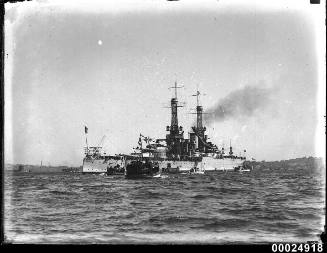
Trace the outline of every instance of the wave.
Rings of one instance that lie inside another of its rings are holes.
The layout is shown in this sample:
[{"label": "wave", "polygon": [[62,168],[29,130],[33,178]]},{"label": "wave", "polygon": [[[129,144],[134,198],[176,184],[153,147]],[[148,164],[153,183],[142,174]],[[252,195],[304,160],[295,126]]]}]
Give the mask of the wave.
[{"label": "wave", "polygon": [[[72,177],[59,175],[43,176],[33,174],[23,175],[10,175],[5,181],[5,225],[10,224],[11,228],[6,232],[15,242],[96,242],[100,243],[109,242],[119,243],[130,242],[196,242],[227,243],[241,241],[248,242],[279,241],[303,241],[303,238],[315,238],[319,224],[323,222],[324,212],[324,196],[321,191],[325,183],[321,178],[309,173],[302,175],[294,171],[283,172],[270,170],[242,175],[234,173],[219,174],[201,177],[189,177],[173,176],[164,181],[152,180],[126,180],[122,177],[109,179],[104,177],[95,177],[79,174]],[[43,234],[36,234],[43,230]]]}]

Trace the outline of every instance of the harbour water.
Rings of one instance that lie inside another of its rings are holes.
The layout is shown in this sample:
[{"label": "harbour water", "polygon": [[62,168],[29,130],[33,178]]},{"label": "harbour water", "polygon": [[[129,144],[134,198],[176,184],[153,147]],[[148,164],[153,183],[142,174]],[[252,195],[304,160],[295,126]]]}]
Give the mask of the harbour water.
[{"label": "harbour water", "polygon": [[128,180],[121,176],[84,175],[77,173],[5,173],[5,238],[8,242],[21,243],[150,243],[198,243],[221,244],[320,241],[319,235],[323,230],[325,208],[325,176],[323,170],[314,168],[298,169],[294,168],[288,169],[281,168],[277,169],[256,169],[251,172],[232,172],[203,175],[173,175],[163,178]]}]

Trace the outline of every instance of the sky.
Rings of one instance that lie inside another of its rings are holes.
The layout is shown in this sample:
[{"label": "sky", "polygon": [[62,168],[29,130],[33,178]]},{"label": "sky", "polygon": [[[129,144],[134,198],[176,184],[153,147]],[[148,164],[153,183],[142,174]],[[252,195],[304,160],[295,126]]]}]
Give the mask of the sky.
[{"label": "sky", "polygon": [[[174,2],[155,0],[151,1],[109,1],[106,5],[99,0],[91,5],[83,1],[70,1],[69,5],[62,1],[41,1],[17,3],[6,3],[5,8],[5,163],[40,164],[78,166],[82,164],[86,139],[84,125],[89,129],[87,138],[89,145],[98,145],[104,135],[103,147],[109,154],[130,153],[136,145],[140,133],[155,138],[165,138],[165,127],[170,124],[170,100],[174,93],[170,88],[176,82],[184,87],[178,90],[178,99],[185,104],[178,112],[179,122],[187,134],[195,119],[194,110],[197,100],[192,96],[198,88],[204,95],[200,97],[200,103],[209,114],[204,115],[208,138],[220,147],[229,145],[230,139],[236,153],[246,149],[248,158],[260,160],[280,160],[306,156],[324,156],[325,106],[321,56],[325,55],[325,47],[321,46],[325,39],[319,29],[324,14],[306,1],[297,1],[297,6],[280,1],[274,3],[250,1],[243,5],[238,1],[182,1]],[[233,112],[220,118],[217,110],[221,105]]]}]

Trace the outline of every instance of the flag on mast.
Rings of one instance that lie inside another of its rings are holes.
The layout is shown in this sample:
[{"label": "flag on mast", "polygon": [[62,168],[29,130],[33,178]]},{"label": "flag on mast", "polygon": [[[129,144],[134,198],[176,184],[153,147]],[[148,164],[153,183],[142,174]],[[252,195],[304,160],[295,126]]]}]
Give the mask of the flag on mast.
[{"label": "flag on mast", "polygon": [[85,129],[84,127],[85,131],[86,145],[86,154],[90,153],[89,152],[88,144],[87,135],[88,131],[88,127],[84,125]]}]

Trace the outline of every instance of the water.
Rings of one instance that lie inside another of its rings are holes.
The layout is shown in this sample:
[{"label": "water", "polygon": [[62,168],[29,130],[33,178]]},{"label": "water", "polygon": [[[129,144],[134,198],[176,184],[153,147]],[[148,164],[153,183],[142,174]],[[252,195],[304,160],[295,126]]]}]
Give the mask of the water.
[{"label": "water", "polygon": [[5,173],[5,235],[7,241],[21,243],[176,243],[211,243],[215,244],[238,243],[293,242],[320,241],[319,236],[323,229],[325,208],[324,195],[325,182],[323,172],[313,168],[299,169],[255,170],[251,172],[232,172],[207,175],[170,175],[166,178],[128,180],[121,176],[84,175],[71,173],[41,174],[23,173],[19,174]]}]

